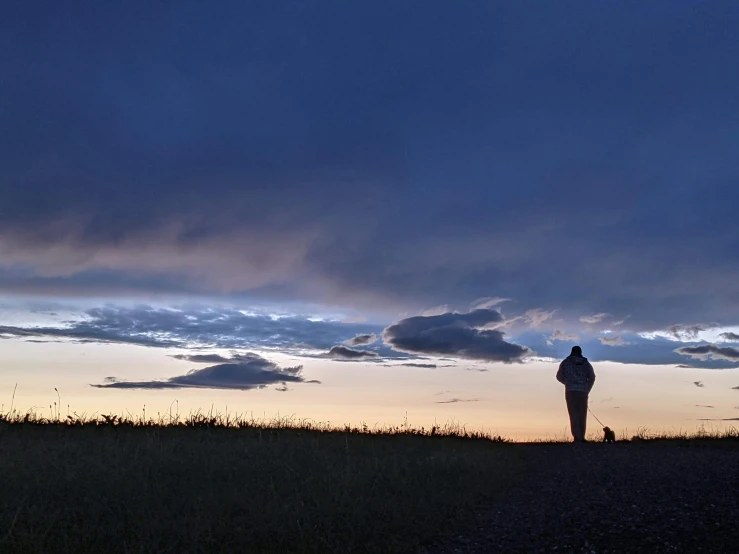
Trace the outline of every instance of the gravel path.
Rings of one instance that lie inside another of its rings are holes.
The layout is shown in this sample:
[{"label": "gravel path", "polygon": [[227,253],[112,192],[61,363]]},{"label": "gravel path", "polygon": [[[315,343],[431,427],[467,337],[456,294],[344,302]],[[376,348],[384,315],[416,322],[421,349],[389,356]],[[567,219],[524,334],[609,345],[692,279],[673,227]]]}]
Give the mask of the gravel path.
[{"label": "gravel path", "polygon": [[553,553],[571,552],[604,553],[636,553],[684,552],[739,553],[739,444],[717,443],[705,446],[650,443],[618,443],[614,445],[593,444],[581,445],[526,445],[533,467],[524,484],[481,513],[469,530],[461,535],[428,549],[429,554],[500,552]]}]

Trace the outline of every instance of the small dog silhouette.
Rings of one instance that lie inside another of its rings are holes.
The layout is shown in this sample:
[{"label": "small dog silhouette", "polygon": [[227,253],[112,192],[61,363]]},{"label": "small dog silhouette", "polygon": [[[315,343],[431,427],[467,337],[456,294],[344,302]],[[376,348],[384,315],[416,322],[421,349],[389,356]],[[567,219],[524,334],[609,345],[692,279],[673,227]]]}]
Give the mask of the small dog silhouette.
[{"label": "small dog silhouette", "polygon": [[603,442],[606,443],[615,443],[616,439],[615,436],[615,432],[607,426],[603,428],[604,434]]}]

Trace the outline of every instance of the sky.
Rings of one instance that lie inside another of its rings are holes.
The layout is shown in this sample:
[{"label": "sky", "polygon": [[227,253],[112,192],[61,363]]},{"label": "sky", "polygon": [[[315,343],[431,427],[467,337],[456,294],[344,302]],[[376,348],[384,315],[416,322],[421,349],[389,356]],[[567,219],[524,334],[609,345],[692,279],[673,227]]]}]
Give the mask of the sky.
[{"label": "sky", "polygon": [[282,2],[132,2],[104,3],[30,1],[7,6],[0,24],[0,398],[6,410],[59,405],[88,413],[202,408],[345,422],[433,424],[452,420],[522,438],[567,433],[561,386],[554,379],[558,361],[579,343],[599,375],[590,400],[593,412],[617,430],[732,425],[739,416],[739,230],[735,222],[739,187],[739,70],[739,6],[728,2],[405,2],[286,1]]}]

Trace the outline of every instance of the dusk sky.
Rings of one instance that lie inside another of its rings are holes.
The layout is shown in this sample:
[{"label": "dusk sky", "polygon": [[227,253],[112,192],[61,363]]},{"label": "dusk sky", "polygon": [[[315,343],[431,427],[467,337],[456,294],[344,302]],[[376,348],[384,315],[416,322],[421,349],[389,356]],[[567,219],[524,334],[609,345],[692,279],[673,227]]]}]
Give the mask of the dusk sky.
[{"label": "dusk sky", "polygon": [[0,37],[0,397],[7,412],[16,382],[15,408],[47,410],[61,392],[62,411],[164,413],[176,399],[181,412],[200,408],[345,422],[433,424],[453,420],[520,438],[563,434],[568,426],[561,385],[554,379],[558,361],[579,343],[599,376],[590,399],[595,414],[618,431],[732,425],[739,419],[739,7],[731,2],[682,1],[360,2],[306,0],[290,2],[15,2],[3,7]]}]

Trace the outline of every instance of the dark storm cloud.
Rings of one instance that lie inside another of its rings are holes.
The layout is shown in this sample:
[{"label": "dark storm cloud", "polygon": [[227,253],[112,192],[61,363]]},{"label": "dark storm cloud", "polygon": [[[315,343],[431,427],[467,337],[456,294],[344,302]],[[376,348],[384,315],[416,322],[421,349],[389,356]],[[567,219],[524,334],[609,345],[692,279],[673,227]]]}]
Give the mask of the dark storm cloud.
[{"label": "dark storm cloud", "polygon": [[[169,389],[192,388],[228,389],[245,390],[261,388],[274,384],[281,384],[280,390],[286,390],[286,382],[306,382],[302,375],[302,366],[282,368],[262,357],[256,354],[250,353],[240,356],[239,362],[231,363],[224,363],[200,369],[193,369],[186,374],[161,381],[123,381],[113,377],[106,378],[103,384],[90,385],[97,388],[144,389]],[[318,381],[308,381],[314,383]]]},{"label": "dark storm cloud", "polygon": [[219,2],[219,9],[193,2],[156,3],[134,0],[124,3],[15,2],[0,18],[0,292],[102,297],[113,294],[224,295],[312,301],[382,310],[388,318],[442,303],[461,310],[477,297],[511,298],[522,311],[538,308],[572,322],[608,312],[614,323],[627,317],[631,332],[657,330],[678,322],[739,323],[739,257],[728,255],[739,238],[735,223],[739,72],[730,70],[739,56],[739,15],[731,2],[615,3],[590,1],[525,3],[427,1],[420,8],[404,2]]},{"label": "dark storm cloud", "polygon": [[353,349],[345,346],[337,345],[331,348],[327,353],[321,355],[321,357],[344,360],[351,360],[374,359],[378,358],[380,356],[375,352]]},{"label": "dark storm cloud", "polygon": [[720,326],[717,324],[706,325],[702,324],[687,325],[680,324],[676,325],[672,325],[665,330],[668,334],[679,340],[693,340],[697,338],[699,333],[708,329]]},{"label": "dark storm cloud", "polygon": [[448,404],[455,403],[476,402],[480,400],[476,398],[469,399],[451,398],[452,399],[441,401],[434,402],[437,404]]},{"label": "dark storm cloud", "polygon": [[430,316],[418,316],[404,319],[386,328],[383,333],[383,341],[397,351],[415,354],[423,354],[439,356],[451,356],[495,362],[518,362],[532,352],[525,347],[505,341],[503,332],[484,327],[503,322],[503,318],[498,311],[489,309],[479,309],[468,313],[448,313]]},{"label": "dark storm cloud", "polygon": [[601,344],[608,346],[622,346],[630,344],[623,340],[620,335],[612,335],[610,336],[602,336],[597,339],[601,342]]},{"label": "dark storm cloud", "polygon": [[372,344],[378,340],[378,336],[373,333],[369,334],[360,334],[344,342],[349,346],[359,346],[368,345]]},{"label": "dark storm cloud", "polygon": [[438,364],[426,363],[421,363],[407,362],[409,363],[391,364],[383,364],[383,367],[408,367],[426,369],[435,369],[439,367],[456,367],[453,365],[447,365],[439,366]]},{"label": "dark storm cloud", "polygon": [[720,359],[732,361],[739,361],[739,349],[731,347],[721,347],[711,344],[706,344],[698,346],[687,346],[676,349],[676,351],[680,354],[694,358],[703,360],[711,358],[714,359]]},{"label": "dark storm cloud", "polygon": [[171,356],[176,359],[196,363],[225,364],[228,363],[238,363],[251,360],[252,354],[234,354],[230,357],[226,357],[216,354],[193,355],[181,354]]},{"label": "dark storm cloud", "polygon": [[[88,342],[113,342],[155,347],[207,347],[230,348],[265,347],[326,349],[337,343],[357,334],[357,328],[367,329],[370,325],[347,324],[334,321],[315,321],[299,316],[279,317],[262,314],[245,313],[241,311],[227,308],[186,307],[179,309],[167,309],[148,306],[129,307],[107,306],[88,310],[84,318],[53,327],[24,327],[0,326],[0,336],[14,336],[28,339],[43,337]],[[211,362],[221,361],[211,357]]]},{"label": "dark storm cloud", "polygon": [[216,354],[196,355],[191,355],[179,354],[177,355],[173,355],[172,357],[179,360],[183,360],[195,363],[209,363],[214,364],[223,363],[227,363],[230,361],[229,358]]}]

